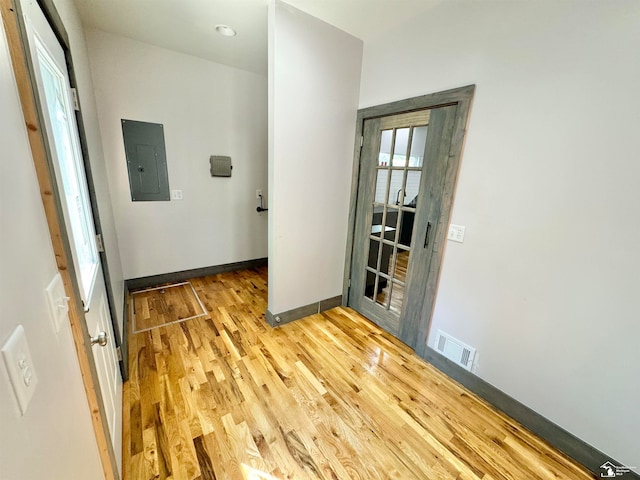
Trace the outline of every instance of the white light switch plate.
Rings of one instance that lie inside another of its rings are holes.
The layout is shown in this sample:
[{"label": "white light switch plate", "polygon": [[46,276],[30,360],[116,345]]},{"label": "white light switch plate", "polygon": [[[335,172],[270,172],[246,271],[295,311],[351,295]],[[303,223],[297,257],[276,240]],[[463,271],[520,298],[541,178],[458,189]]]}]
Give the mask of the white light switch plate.
[{"label": "white light switch plate", "polygon": [[174,200],[183,200],[183,191],[181,190],[171,190],[171,199]]},{"label": "white light switch plate", "polygon": [[7,371],[13,387],[14,393],[18,402],[22,415],[26,413],[29,403],[33,396],[38,381],[29,349],[26,338],[25,331],[22,325],[18,325],[5,343],[2,348],[2,354]]},{"label": "white light switch plate", "polygon": [[68,320],[68,303],[69,297],[67,297],[61,275],[58,272],[46,289],[47,298],[51,316],[53,323],[55,332],[59,333],[61,325]]},{"label": "white light switch plate", "polygon": [[450,224],[447,239],[460,243],[463,243],[464,240],[465,230],[466,227],[458,225]]}]

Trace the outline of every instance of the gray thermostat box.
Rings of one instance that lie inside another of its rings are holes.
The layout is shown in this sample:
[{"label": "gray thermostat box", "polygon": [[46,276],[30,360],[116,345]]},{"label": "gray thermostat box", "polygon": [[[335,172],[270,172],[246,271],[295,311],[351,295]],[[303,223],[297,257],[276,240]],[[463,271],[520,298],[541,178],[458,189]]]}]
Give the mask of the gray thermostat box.
[{"label": "gray thermostat box", "polygon": [[231,157],[227,156],[210,156],[210,172],[212,177],[231,177],[232,170]]}]

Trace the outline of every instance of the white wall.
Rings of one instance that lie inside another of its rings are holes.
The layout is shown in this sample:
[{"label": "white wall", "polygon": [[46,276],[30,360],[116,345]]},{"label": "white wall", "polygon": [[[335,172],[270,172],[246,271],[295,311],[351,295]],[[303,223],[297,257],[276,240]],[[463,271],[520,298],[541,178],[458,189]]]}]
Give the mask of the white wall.
[{"label": "white wall", "polygon": [[[96,30],[88,30],[87,35],[92,73],[117,232],[125,278],[133,278],[266,257],[267,215],[257,215],[256,188],[267,194],[267,82],[265,77]],[[165,202],[131,202],[121,126],[121,118],[164,124],[170,189],[183,189],[184,200]],[[230,178],[211,178],[209,171],[210,155],[228,155],[232,157],[234,175]]]},{"label": "white wall", "polygon": [[94,93],[84,32],[77,10],[72,0],[55,0],[54,2],[67,32],[70,42],[79,99],[81,105],[93,182],[97,201],[97,209],[99,214],[105,250],[107,257],[111,288],[114,296],[115,312],[122,339],[124,309],[124,280],[119,246],[117,238],[113,213],[96,108]]},{"label": "white wall", "polygon": [[68,478],[101,479],[103,475],[69,323],[65,323],[56,335],[45,298],[45,289],[57,271],[28,141],[26,130],[8,54],[4,28],[0,27],[0,141],[3,151],[0,167],[0,293],[0,345],[4,343],[18,323],[24,326],[38,380],[34,396],[25,416],[21,416],[4,364],[0,361],[0,477],[4,479]]},{"label": "white wall", "polygon": [[432,346],[436,330],[441,329],[479,349],[478,375],[590,444],[626,464],[639,467],[640,395],[640,320],[640,230],[638,219],[640,164],[640,96],[637,89],[640,76],[640,3],[633,1],[584,2],[578,1],[488,2],[464,1],[444,2],[427,13],[365,45],[360,105],[364,107],[473,83],[477,85],[451,223],[467,225],[465,243],[447,245],[429,342]]},{"label": "white wall", "polygon": [[362,51],[361,41],[284,3],[270,4],[269,29],[269,94],[270,98],[269,179],[269,310],[275,314],[341,294],[344,267],[350,187]]}]

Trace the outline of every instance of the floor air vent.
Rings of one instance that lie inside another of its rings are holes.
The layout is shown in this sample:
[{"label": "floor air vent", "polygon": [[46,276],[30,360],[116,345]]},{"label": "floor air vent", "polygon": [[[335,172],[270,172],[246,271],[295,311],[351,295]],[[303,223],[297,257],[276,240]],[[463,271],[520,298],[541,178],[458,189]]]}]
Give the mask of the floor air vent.
[{"label": "floor air vent", "polygon": [[458,340],[445,333],[438,329],[436,340],[436,349],[447,358],[469,371],[471,370],[476,352],[476,349],[472,348]]}]

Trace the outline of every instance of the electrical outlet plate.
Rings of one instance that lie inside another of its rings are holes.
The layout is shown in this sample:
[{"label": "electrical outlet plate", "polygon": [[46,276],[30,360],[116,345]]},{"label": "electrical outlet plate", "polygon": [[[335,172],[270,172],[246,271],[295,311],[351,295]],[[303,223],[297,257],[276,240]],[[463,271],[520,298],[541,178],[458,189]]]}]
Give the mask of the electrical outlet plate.
[{"label": "electrical outlet plate", "polygon": [[460,243],[464,243],[464,239],[465,231],[466,227],[454,224],[450,224],[447,239]]},{"label": "electrical outlet plate", "polygon": [[171,200],[183,200],[183,191],[181,190],[171,190]]},{"label": "electrical outlet plate", "polygon": [[7,371],[17,400],[22,414],[24,416],[35,391],[38,380],[27,341],[25,331],[22,325],[18,325],[5,343],[2,348],[2,354]]}]

